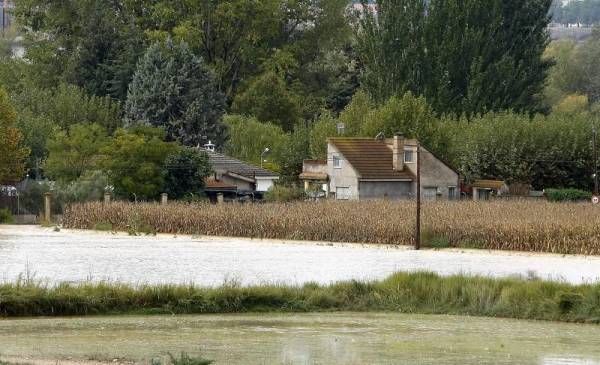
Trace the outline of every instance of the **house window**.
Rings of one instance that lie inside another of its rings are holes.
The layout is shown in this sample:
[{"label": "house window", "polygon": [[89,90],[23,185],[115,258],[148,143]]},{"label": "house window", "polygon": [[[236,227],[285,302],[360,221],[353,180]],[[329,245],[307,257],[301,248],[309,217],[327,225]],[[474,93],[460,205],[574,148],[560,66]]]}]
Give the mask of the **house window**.
[{"label": "house window", "polygon": [[344,135],[345,129],[345,124],[343,123],[338,123],[336,124],[337,134],[340,135]]},{"label": "house window", "polygon": [[404,162],[407,163],[413,163],[414,161],[414,151],[412,150],[405,150],[404,153]]},{"label": "house window", "polygon": [[343,168],[342,167],[342,162],[341,158],[337,155],[333,155],[333,167],[337,169]]},{"label": "house window", "polygon": [[438,188],[436,187],[427,187],[423,188],[423,195],[422,195],[424,200],[432,200],[432,201],[437,199]]},{"label": "house window", "polygon": [[336,199],[339,200],[349,200],[350,198],[350,188],[348,187],[336,187]]},{"label": "house window", "polygon": [[448,189],[448,196],[449,200],[456,200],[457,198],[457,188],[454,186],[449,186]]},{"label": "house window", "polygon": [[491,189],[485,189],[479,188],[476,190],[477,194],[477,199],[480,200],[489,200],[491,196]]}]

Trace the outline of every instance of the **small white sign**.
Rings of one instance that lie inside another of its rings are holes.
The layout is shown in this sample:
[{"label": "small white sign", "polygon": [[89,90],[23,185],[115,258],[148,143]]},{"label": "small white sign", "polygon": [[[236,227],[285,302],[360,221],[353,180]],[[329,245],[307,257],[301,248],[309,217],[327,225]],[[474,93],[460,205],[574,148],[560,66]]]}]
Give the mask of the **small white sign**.
[{"label": "small white sign", "polygon": [[598,196],[593,196],[592,199],[592,203],[595,204],[599,204],[600,202],[600,197]]}]

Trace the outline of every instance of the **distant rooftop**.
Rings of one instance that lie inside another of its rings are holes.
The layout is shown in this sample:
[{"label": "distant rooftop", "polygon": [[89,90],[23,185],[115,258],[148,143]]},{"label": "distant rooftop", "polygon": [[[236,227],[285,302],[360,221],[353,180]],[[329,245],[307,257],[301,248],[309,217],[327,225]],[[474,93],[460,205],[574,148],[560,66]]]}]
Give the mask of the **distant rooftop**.
[{"label": "distant rooftop", "polygon": [[252,165],[231,157],[216,152],[206,151],[209,157],[209,161],[215,170],[219,170],[225,172],[230,172],[250,178],[261,177],[279,177],[277,173]]},{"label": "distant rooftop", "polygon": [[335,146],[349,163],[353,166],[362,179],[411,180],[415,178],[414,174],[407,168],[402,171],[397,171],[393,169],[393,156],[391,146],[384,140],[379,140],[371,138],[330,138],[329,142]]}]

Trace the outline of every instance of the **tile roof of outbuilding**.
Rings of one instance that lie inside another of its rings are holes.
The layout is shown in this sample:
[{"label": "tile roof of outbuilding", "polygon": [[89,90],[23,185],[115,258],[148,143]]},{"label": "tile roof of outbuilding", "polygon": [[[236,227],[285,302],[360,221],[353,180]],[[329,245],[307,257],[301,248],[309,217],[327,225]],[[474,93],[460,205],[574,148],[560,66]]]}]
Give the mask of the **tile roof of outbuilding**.
[{"label": "tile roof of outbuilding", "polygon": [[249,178],[262,177],[276,177],[280,176],[276,173],[244,162],[229,156],[224,155],[216,152],[208,151],[209,161],[215,170],[220,170],[226,172],[232,172]]},{"label": "tile roof of outbuilding", "polygon": [[333,144],[356,171],[361,179],[402,180],[415,180],[414,174],[406,167],[401,171],[397,171],[393,169],[393,156],[391,146],[384,140],[379,140],[371,138],[348,138],[339,137],[335,138],[330,138],[329,142]]}]

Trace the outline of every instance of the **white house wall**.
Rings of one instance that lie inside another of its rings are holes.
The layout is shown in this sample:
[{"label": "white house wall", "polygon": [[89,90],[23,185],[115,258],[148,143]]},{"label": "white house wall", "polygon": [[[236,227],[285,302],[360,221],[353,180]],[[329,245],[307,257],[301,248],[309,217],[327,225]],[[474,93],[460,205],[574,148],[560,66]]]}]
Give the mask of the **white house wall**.
[{"label": "white house wall", "polygon": [[267,191],[274,186],[274,183],[276,179],[272,178],[263,178],[257,177],[256,180],[256,191],[262,192],[266,192]]},{"label": "white house wall", "polygon": [[[356,171],[339,151],[337,148],[330,143],[328,143],[327,168],[330,181],[330,192],[335,193],[338,187],[349,188],[349,200],[359,200],[358,181],[358,176]],[[334,168],[333,163],[333,157],[336,155],[342,159],[342,164],[341,168]]]},{"label": "white house wall", "polygon": [[[421,146],[421,191],[427,188],[437,187],[440,193],[437,199],[449,199],[449,187],[455,187],[458,195],[459,181],[459,175],[449,167],[424,148]],[[413,150],[414,162],[404,164],[416,175],[417,166],[416,161],[417,157],[416,153],[417,151],[416,146],[405,146],[405,150],[409,149]],[[416,191],[416,181],[413,185],[413,195]]]}]

